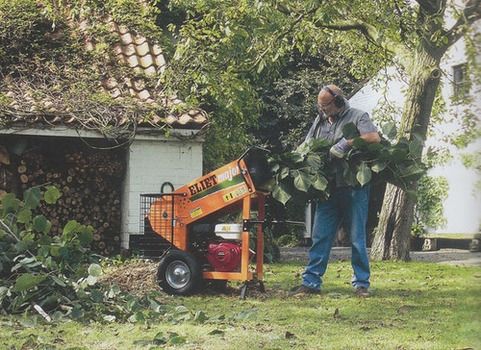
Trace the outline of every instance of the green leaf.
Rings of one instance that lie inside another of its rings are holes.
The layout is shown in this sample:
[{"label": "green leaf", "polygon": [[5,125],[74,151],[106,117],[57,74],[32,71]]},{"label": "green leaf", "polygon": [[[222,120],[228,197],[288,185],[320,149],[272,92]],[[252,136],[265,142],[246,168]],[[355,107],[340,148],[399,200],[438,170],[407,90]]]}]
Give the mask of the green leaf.
[{"label": "green leaf", "polygon": [[282,179],[286,178],[289,174],[289,168],[285,167],[283,167],[281,171],[279,177],[280,175],[280,179]]},{"label": "green leaf", "polygon": [[280,165],[277,163],[275,163],[275,164],[271,166],[271,169],[272,173],[276,173],[280,168]]},{"label": "green leaf", "polygon": [[50,254],[54,257],[59,257],[60,255],[60,248],[62,247],[58,246],[51,246],[50,249]]},{"label": "green leaf", "polygon": [[422,167],[415,164],[408,166],[404,171],[402,171],[399,175],[400,177],[405,178],[409,177],[413,179],[419,178],[420,177],[425,173],[425,169]]},{"label": "green leaf", "polygon": [[40,188],[36,187],[32,187],[34,188],[27,189],[24,193],[24,199],[25,207],[27,207],[31,209],[36,209],[40,203],[41,197],[41,193]]},{"label": "green leaf", "polygon": [[85,280],[87,284],[87,285],[92,286],[96,284],[98,280],[97,277],[95,277],[91,275],[89,275]]},{"label": "green leaf", "polygon": [[368,144],[367,149],[370,152],[376,154],[377,154],[385,147],[380,143],[370,143],[372,144]]},{"label": "green leaf", "polygon": [[153,343],[156,345],[162,345],[167,343],[167,339],[164,336],[163,332],[159,332],[154,336],[153,341]]},{"label": "green leaf", "polygon": [[391,151],[391,155],[390,157],[393,162],[397,162],[397,163],[401,162],[407,158],[407,154],[408,154],[407,150],[399,148],[395,148]]},{"label": "green leaf", "polygon": [[387,165],[387,163],[383,161],[375,161],[373,165],[371,166],[371,170],[377,173],[378,173],[385,169]]},{"label": "green leaf", "polygon": [[54,275],[49,276],[51,277],[54,282],[58,285],[62,287],[66,287],[66,286],[65,282],[58,277]]},{"label": "green leaf", "polygon": [[382,130],[383,134],[389,139],[393,139],[396,137],[397,133],[397,128],[395,123],[393,122],[389,122],[384,125],[383,124]]},{"label": "green leaf", "polygon": [[317,175],[315,180],[312,184],[312,186],[316,189],[320,191],[324,191],[327,187],[328,183],[328,181],[325,177],[321,175]]},{"label": "green leaf", "polygon": [[33,229],[38,232],[44,233],[48,233],[49,232],[51,227],[51,223],[42,215],[39,215],[35,216],[32,222],[33,224]]},{"label": "green leaf", "polygon": [[99,277],[102,273],[102,269],[100,265],[96,264],[90,264],[88,271],[89,275],[95,277]]},{"label": "green leaf", "polygon": [[48,186],[46,191],[44,194],[44,198],[46,203],[51,204],[55,204],[60,197],[61,197],[61,193],[56,186]]},{"label": "green leaf", "polygon": [[284,205],[287,203],[292,196],[281,187],[281,185],[276,185],[278,186],[275,186],[273,191],[272,193],[272,197]]},{"label": "green leaf", "polygon": [[67,235],[71,233],[72,232],[76,231],[80,225],[76,220],[71,220],[64,226],[63,233],[65,235]]},{"label": "green leaf", "polygon": [[252,308],[254,309],[249,309],[243,310],[235,314],[233,317],[236,320],[245,320],[255,318],[256,314],[257,316],[258,309],[256,308]]},{"label": "green leaf", "polygon": [[304,157],[300,154],[295,152],[292,152],[291,160],[295,163],[300,163],[304,161]]},{"label": "green leaf", "polygon": [[8,213],[13,213],[17,212],[20,206],[20,202],[15,196],[13,193],[8,193],[2,197],[1,201],[3,209],[3,216],[4,216]]},{"label": "green leaf", "polygon": [[309,154],[307,157],[306,162],[309,166],[315,169],[317,169],[321,168],[322,164],[322,160],[320,155],[316,154]]},{"label": "green leaf", "polygon": [[414,138],[409,144],[409,152],[414,155],[419,156],[421,155],[424,143],[423,143],[422,139]]},{"label": "green leaf", "polygon": [[29,209],[31,208],[24,208],[20,210],[17,215],[17,221],[20,223],[26,224],[26,223],[30,222],[32,215],[32,211]]},{"label": "green leaf", "polygon": [[92,242],[93,238],[93,229],[89,229],[92,227],[87,227],[82,230],[82,231],[78,233],[78,238],[81,245],[85,247],[89,245]]},{"label": "green leaf", "polygon": [[311,182],[309,176],[309,175],[302,171],[299,171],[297,175],[294,179],[294,186],[299,190],[305,192],[307,192],[311,184]]},{"label": "green leaf", "polygon": [[186,307],[182,305],[180,305],[175,308],[175,313],[177,314],[181,314],[190,313],[189,309]]},{"label": "green leaf", "polygon": [[365,148],[368,144],[365,140],[359,137],[357,137],[353,139],[353,147],[357,149],[361,149]]},{"label": "green leaf", "polygon": [[327,152],[331,146],[331,144],[328,140],[324,139],[311,139],[306,143],[308,148],[309,148],[309,152],[321,152],[319,153]]},{"label": "green leaf", "polygon": [[200,323],[204,323],[208,318],[204,312],[202,311],[197,311],[194,316],[194,321],[196,321]]},{"label": "green leaf", "polygon": [[47,276],[45,275],[34,275],[30,273],[24,273],[17,278],[13,289],[16,291],[20,292],[30,290],[30,289],[35,287],[45,280]]},{"label": "green leaf", "polygon": [[372,175],[371,171],[365,162],[362,162],[360,166],[356,175],[356,178],[362,186],[368,183],[371,179]]},{"label": "green leaf", "polygon": [[350,122],[350,123],[345,124],[342,129],[343,136],[347,139],[352,139],[358,136],[359,136],[359,132],[357,128],[354,123]]},{"label": "green leaf", "polygon": [[81,306],[79,305],[74,305],[73,309],[72,310],[71,315],[73,319],[80,319],[84,317],[85,316],[85,312]]},{"label": "green leaf", "polygon": [[175,345],[179,345],[187,343],[185,342],[187,341],[185,336],[176,335],[169,337],[169,344]]}]

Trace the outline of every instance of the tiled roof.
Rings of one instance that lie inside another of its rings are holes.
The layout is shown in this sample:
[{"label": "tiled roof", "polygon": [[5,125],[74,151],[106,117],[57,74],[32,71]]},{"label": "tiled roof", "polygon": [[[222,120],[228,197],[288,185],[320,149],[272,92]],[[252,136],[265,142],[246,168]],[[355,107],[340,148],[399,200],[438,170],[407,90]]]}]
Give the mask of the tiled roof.
[{"label": "tiled roof", "polygon": [[[107,23],[112,34],[118,37],[118,41],[113,47],[113,54],[118,64],[129,67],[136,78],[129,77],[109,76],[105,77],[100,83],[104,91],[109,93],[114,99],[120,101],[126,97],[133,97],[147,108],[162,111],[154,115],[150,114],[148,119],[141,115],[137,121],[139,126],[158,126],[167,125],[175,127],[201,128],[207,124],[207,113],[200,109],[194,109],[181,113],[165,113],[164,111],[174,110],[176,105],[183,103],[176,96],[164,96],[162,87],[151,88],[147,87],[142,76],[150,77],[163,72],[166,64],[160,45],[151,43],[143,36],[132,32],[126,26],[117,24],[110,18]],[[42,123],[50,125],[85,125],[89,124],[88,116],[82,120],[67,113],[55,100],[43,99],[39,101],[33,98],[32,87],[23,87],[16,84],[15,88],[8,89],[8,79],[6,79],[7,91],[2,91],[13,101],[9,106],[14,110],[25,111],[25,105],[28,101],[28,113],[9,114],[10,123]],[[87,34],[88,24],[85,20],[80,23],[79,28],[84,37],[85,48],[90,51],[95,49],[94,40]],[[119,127],[129,122],[128,117],[120,115],[113,123]],[[20,110],[19,101],[22,101]]]}]

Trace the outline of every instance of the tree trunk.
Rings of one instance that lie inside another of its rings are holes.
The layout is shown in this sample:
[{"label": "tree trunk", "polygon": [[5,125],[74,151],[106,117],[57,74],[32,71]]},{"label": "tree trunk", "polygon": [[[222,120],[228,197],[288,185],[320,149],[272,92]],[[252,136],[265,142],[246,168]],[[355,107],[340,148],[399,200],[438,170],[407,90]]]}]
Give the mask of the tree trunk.
[{"label": "tree trunk", "polygon": [[410,231],[413,220],[413,215],[405,215],[408,213],[413,213],[415,200],[399,188],[393,185],[389,184],[386,189],[384,200],[375,237],[371,247],[371,257],[375,259],[382,260],[390,259],[397,260],[402,260],[406,261],[410,259],[409,254]]},{"label": "tree trunk", "polygon": [[[441,72],[439,66],[441,54],[436,57],[424,48],[420,48],[413,57],[408,73],[410,77],[409,88],[404,106],[398,138],[404,137],[411,139],[414,132],[425,139],[436,92],[440,82]],[[385,195],[374,240],[371,249],[371,258],[377,260],[384,260],[389,259],[406,261],[410,259],[409,254],[409,242],[414,213],[415,199],[394,185],[388,185]],[[415,190],[415,186],[409,190]]]}]

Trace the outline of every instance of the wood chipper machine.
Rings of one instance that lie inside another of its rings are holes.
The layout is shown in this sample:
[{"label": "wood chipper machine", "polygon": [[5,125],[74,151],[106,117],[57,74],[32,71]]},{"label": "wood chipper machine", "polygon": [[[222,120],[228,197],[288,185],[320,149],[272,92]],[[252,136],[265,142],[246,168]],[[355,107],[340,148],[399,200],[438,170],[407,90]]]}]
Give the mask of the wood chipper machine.
[{"label": "wood chipper machine", "polygon": [[[170,183],[164,183],[159,194],[141,194],[141,215],[144,221],[144,232],[150,231],[161,237],[163,247],[157,274],[158,283],[164,291],[170,294],[184,295],[194,293],[206,282],[219,286],[225,285],[227,281],[244,281],[240,291],[243,299],[249,282],[258,282],[260,289],[264,290],[263,279],[264,239],[263,226],[267,191],[262,190],[262,186],[271,178],[265,150],[252,146],[240,158],[190,182],[175,190]],[[225,218],[231,219],[237,215],[238,220],[233,223],[225,222]],[[170,187],[170,192],[165,191],[165,187]],[[251,241],[254,235],[256,241]]]}]

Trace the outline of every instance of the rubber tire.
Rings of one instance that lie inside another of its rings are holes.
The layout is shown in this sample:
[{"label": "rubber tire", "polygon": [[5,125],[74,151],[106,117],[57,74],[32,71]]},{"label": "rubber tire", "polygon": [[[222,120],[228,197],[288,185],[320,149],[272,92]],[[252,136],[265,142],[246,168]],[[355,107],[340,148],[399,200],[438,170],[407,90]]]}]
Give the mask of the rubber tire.
[{"label": "rubber tire", "polygon": [[[196,292],[202,286],[202,275],[200,265],[192,254],[178,250],[171,250],[160,260],[157,272],[157,281],[159,285],[166,293],[176,295],[190,295]],[[166,276],[167,267],[174,261],[182,261],[187,265],[190,271],[191,277],[187,284],[181,288],[176,288],[168,283]]]}]

